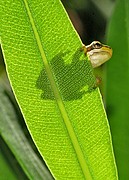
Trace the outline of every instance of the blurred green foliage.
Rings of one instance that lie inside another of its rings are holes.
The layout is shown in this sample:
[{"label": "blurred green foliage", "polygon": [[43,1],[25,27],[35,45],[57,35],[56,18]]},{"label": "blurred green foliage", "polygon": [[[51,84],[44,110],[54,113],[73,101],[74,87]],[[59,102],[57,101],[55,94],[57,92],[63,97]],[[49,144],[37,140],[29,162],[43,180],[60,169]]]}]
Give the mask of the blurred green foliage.
[{"label": "blurred green foliage", "polygon": [[129,130],[129,114],[128,116],[129,108],[129,1],[126,1],[118,0],[115,7],[115,10],[113,14],[109,25],[108,32],[108,40],[109,44],[113,47],[113,51],[114,51],[112,59],[107,64],[107,70],[106,93],[106,99],[107,113],[111,129],[114,148],[119,177],[120,180],[128,180],[129,178],[129,173],[128,169],[129,165]]}]

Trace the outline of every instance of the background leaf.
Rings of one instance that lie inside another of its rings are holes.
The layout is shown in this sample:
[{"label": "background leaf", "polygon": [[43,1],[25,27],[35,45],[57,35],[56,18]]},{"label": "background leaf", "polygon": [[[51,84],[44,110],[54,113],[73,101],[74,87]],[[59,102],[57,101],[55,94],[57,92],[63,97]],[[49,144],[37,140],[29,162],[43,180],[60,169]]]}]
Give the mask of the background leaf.
[{"label": "background leaf", "polygon": [[25,118],[30,131],[37,146],[55,177],[58,179],[82,179],[86,178],[103,179],[107,177],[111,179],[117,179],[117,178],[108,125],[105,113],[102,104],[101,98],[98,89],[93,89],[95,80],[93,74],[91,66],[89,62],[80,51],[82,44],[76,33],[68,20],[68,18],[58,0],[26,1],[11,0],[7,2],[3,0],[0,6],[0,11],[2,15],[0,21],[2,25],[0,32],[2,41],[2,45],[9,77],[15,94]]},{"label": "background leaf", "polygon": [[17,178],[16,179],[15,175],[12,170],[9,166],[8,163],[4,157],[1,151],[1,148],[0,150],[0,171],[1,179],[8,180],[8,179],[12,180],[16,180]]},{"label": "background leaf", "polygon": [[[23,169],[29,179],[39,179],[39,180],[43,178],[46,180],[50,180],[53,179],[46,169],[45,164],[43,164],[30,145],[22,130],[22,129],[18,123],[18,119],[10,99],[8,91],[0,86],[0,132],[1,136],[7,144]],[[22,178],[20,174],[19,173],[20,179],[25,179],[24,175]]]},{"label": "background leaf", "polygon": [[128,169],[129,165],[129,143],[128,139],[129,133],[129,117],[128,113],[129,109],[129,74],[129,1],[123,0],[125,1],[118,0],[116,6],[115,11],[113,15],[112,20],[109,27],[109,42],[110,44],[113,48],[114,53],[112,59],[108,64],[107,71],[107,110],[110,124],[112,133],[114,149],[115,153],[116,161],[118,166],[119,178],[123,180],[128,180],[129,178],[129,173]]}]

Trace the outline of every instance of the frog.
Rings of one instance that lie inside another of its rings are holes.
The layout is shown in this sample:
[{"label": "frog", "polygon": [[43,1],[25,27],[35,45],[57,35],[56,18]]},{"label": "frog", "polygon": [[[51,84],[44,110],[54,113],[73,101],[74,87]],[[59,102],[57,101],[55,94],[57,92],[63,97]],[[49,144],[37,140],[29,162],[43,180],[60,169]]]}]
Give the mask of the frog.
[{"label": "frog", "polygon": [[91,63],[93,68],[99,67],[100,66],[107,61],[112,57],[112,52],[113,52],[111,47],[107,45],[105,45],[101,43],[98,41],[93,41],[92,43],[86,46],[83,43],[82,50],[83,50],[85,55],[87,55]]}]

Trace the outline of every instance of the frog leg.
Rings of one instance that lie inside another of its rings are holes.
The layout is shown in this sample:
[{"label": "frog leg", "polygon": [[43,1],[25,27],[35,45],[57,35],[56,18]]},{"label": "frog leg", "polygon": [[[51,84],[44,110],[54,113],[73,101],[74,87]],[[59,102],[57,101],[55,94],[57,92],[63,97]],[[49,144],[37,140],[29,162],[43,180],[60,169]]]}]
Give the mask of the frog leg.
[{"label": "frog leg", "polygon": [[83,44],[80,50],[81,51],[83,51],[86,56],[87,54],[87,49],[85,45]]},{"label": "frog leg", "polygon": [[100,83],[101,85],[102,79],[103,78],[96,76],[96,81],[94,87],[94,89],[98,87],[99,87]]}]

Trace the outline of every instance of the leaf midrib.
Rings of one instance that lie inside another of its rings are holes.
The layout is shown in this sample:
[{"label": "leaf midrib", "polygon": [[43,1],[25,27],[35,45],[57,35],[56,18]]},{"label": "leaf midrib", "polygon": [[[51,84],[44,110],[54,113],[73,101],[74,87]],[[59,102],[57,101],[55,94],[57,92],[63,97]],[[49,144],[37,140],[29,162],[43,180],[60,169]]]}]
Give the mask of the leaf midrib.
[{"label": "leaf midrib", "polygon": [[27,11],[29,18],[34,34],[39,50],[45,67],[46,72],[52,88],[54,95],[60,111],[65,124],[67,129],[75,151],[81,168],[84,175],[85,179],[92,180],[91,174],[88,167],[87,162],[85,160],[84,155],[82,151],[75,133],[69,118],[63,102],[57,86],[52,73],[51,68],[48,62],[44,51],[42,45],[39,35],[37,30],[32,16],[30,11],[29,6],[27,2],[27,0],[23,0],[25,5],[25,7]]}]

